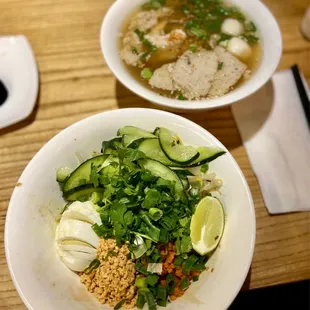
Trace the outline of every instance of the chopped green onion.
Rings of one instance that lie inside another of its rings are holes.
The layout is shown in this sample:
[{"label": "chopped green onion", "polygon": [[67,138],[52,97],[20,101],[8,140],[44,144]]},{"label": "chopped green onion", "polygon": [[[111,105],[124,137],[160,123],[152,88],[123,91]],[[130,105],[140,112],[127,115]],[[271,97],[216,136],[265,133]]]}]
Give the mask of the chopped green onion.
[{"label": "chopped green onion", "polygon": [[210,164],[206,163],[202,165],[200,169],[200,170],[202,173],[206,173],[209,169],[209,165]]},{"label": "chopped green onion", "polygon": [[147,267],[147,271],[151,273],[155,273],[160,274],[162,273],[162,263],[149,263]]},{"label": "chopped green onion", "polygon": [[120,309],[123,305],[128,299],[129,298],[124,298],[126,299],[123,299],[115,305],[114,310],[116,310]]},{"label": "chopped green onion", "polygon": [[138,259],[135,264],[135,267],[136,271],[137,271],[145,275],[148,275],[148,273],[146,269],[141,263]]},{"label": "chopped green onion", "polygon": [[161,285],[160,284],[157,288],[157,293],[156,291],[157,298],[157,302],[159,306],[166,307],[167,303],[167,290],[165,286]]},{"label": "chopped green onion", "polygon": [[151,239],[152,239],[156,242],[160,241],[159,240],[160,234],[160,229],[153,225],[151,221],[147,212],[143,211],[140,212],[140,217],[145,223],[148,227],[147,233]]},{"label": "chopped green onion", "polygon": [[104,261],[108,261],[108,258],[113,256],[117,256],[117,254],[113,251],[108,251],[104,259]]},{"label": "chopped green onion", "polygon": [[206,31],[197,27],[193,26],[190,29],[191,33],[198,37],[199,38],[206,38],[207,36],[207,35]]},{"label": "chopped green onion", "polygon": [[199,276],[193,276],[193,282],[197,282],[199,280]]},{"label": "chopped green onion", "polygon": [[157,221],[162,217],[163,213],[164,212],[160,209],[156,208],[150,208],[149,211],[150,217],[151,215],[152,220]]},{"label": "chopped green onion", "polygon": [[192,187],[189,192],[190,196],[195,197],[198,195],[199,195],[200,191],[198,188],[194,187]]},{"label": "chopped green onion", "polygon": [[144,34],[145,36],[144,32],[140,31],[137,27],[137,30],[136,28],[134,32],[135,32],[138,36],[141,41],[144,39]]},{"label": "chopped green onion", "polygon": [[150,52],[147,52],[143,53],[140,57],[140,58],[142,61],[146,60],[149,55],[151,55],[151,53]]},{"label": "chopped green onion", "polygon": [[157,307],[156,306],[155,300],[152,294],[149,290],[144,289],[140,289],[139,292],[139,293],[141,292],[144,296],[148,305],[148,309],[151,310],[156,310]]},{"label": "chopped green onion", "polygon": [[137,259],[141,257],[147,250],[147,247],[142,237],[138,236],[137,236],[134,241],[135,250],[134,248],[133,251],[132,251],[134,255],[135,259]]},{"label": "chopped green onion", "polygon": [[142,76],[145,80],[149,80],[152,76],[153,75],[152,71],[148,68],[144,68],[141,72],[141,78]]},{"label": "chopped green onion", "polygon": [[219,62],[218,65],[218,70],[221,70],[223,66],[223,62]]},{"label": "chopped green onion", "polygon": [[185,98],[182,93],[178,95],[180,96],[177,97],[178,100],[185,100]]},{"label": "chopped green onion", "polygon": [[189,279],[187,278],[185,278],[181,280],[180,283],[180,289],[183,290],[187,289],[189,286]]},{"label": "chopped green onion", "polygon": [[189,49],[194,53],[196,53],[198,49],[196,44],[193,43],[189,45]]},{"label": "chopped green onion", "polygon": [[155,9],[155,10],[160,8],[165,4],[165,0],[150,0],[142,6],[142,8],[147,10],[150,9]]},{"label": "chopped green onion", "polygon": [[135,287],[136,285],[139,289],[140,288],[146,287],[146,279],[148,278],[142,277],[138,277],[140,278],[136,278],[135,283]]},{"label": "chopped green onion", "polygon": [[153,286],[158,282],[159,276],[158,276],[154,274],[150,274],[152,275],[148,275],[146,278],[146,283],[151,286]]},{"label": "chopped green onion", "polygon": [[245,28],[245,30],[249,32],[256,32],[257,30],[257,28],[255,24],[251,21],[246,21],[244,22]]},{"label": "chopped green onion", "polygon": [[91,273],[100,266],[100,261],[98,259],[94,259],[90,264],[84,271],[84,273],[88,275],[89,274]]},{"label": "chopped green onion", "polygon": [[146,302],[145,299],[144,295],[139,292],[138,295],[136,303],[137,308],[139,309],[143,309],[145,302]]},{"label": "chopped green onion", "polygon": [[161,229],[160,232],[159,240],[160,242],[165,244],[168,243],[169,239],[168,241],[169,236],[168,235],[168,231],[165,229]]},{"label": "chopped green onion", "polygon": [[173,275],[174,274],[168,274],[166,278],[166,282],[168,294],[172,294],[175,288],[176,284],[175,279]]},{"label": "chopped green onion", "polygon": [[132,49],[132,53],[138,55],[139,54],[137,48],[133,47]]},{"label": "chopped green onion", "polygon": [[181,255],[180,255],[175,259],[174,263],[175,267],[176,265],[177,267],[181,265],[184,260],[183,256]]},{"label": "chopped green onion", "polygon": [[161,260],[161,256],[159,252],[158,251],[152,255],[151,260],[152,262],[157,263]]},{"label": "chopped green onion", "polygon": [[147,39],[144,38],[142,42],[144,45],[150,49],[151,49],[152,52],[155,52],[157,49],[158,48]]},{"label": "chopped green onion", "polygon": [[220,38],[218,42],[226,41],[232,38],[232,36],[224,33],[221,33]]},{"label": "chopped green onion", "polygon": [[201,271],[205,270],[206,266],[205,268],[205,264],[201,263],[203,264],[196,264],[192,266],[191,271]]},{"label": "chopped green onion", "polygon": [[259,40],[259,38],[255,36],[250,34],[251,35],[241,35],[240,38],[246,41],[250,44],[254,44],[258,42]]},{"label": "chopped green onion", "polygon": [[183,264],[183,266],[182,270],[184,274],[189,274],[193,265],[195,264],[198,259],[199,258],[195,255],[191,255]]}]

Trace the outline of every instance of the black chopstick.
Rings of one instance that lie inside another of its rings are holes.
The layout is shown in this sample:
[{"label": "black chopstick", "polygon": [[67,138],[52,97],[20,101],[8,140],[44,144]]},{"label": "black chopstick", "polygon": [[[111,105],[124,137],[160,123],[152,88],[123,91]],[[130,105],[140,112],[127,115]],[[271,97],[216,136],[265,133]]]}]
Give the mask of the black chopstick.
[{"label": "black chopstick", "polygon": [[4,103],[8,96],[8,92],[5,86],[1,80],[0,81],[0,106]]},{"label": "black chopstick", "polygon": [[299,69],[297,65],[294,65],[291,69],[293,74],[296,85],[299,95],[305,114],[308,124],[310,130],[310,103],[307,92],[306,90],[300,74]]}]

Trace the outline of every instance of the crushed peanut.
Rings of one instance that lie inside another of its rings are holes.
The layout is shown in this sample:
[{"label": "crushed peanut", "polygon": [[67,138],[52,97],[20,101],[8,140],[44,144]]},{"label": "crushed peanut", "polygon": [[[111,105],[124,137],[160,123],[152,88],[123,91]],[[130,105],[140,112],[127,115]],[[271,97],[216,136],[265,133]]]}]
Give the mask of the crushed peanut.
[{"label": "crushed peanut", "polygon": [[124,299],[128,299],[123,305],[124,308],[135,308],[137,297],[136,289],[134,284],[135,280],[135,265],[132,260],[128,259],[127,255],[129,252],[127,245],[122,245],[121,247],[117,247],[114,239],[101,239],[97,251],[97,257],[100,262],[100,266],[98,268],[88,275],[84,273],[80,276],[82,282],[87,288],[89,292],[93,293],[102,304],[107,304],[112,307],[113,307],[120,301]]}]

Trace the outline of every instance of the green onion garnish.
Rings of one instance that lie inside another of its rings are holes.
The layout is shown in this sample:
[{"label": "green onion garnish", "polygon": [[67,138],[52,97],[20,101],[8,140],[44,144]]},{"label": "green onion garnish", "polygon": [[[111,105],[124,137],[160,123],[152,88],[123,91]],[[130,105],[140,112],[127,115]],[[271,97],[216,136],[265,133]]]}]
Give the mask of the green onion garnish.
[{"label": "green onion garnish", "polygon": [[128,299],[126,298],[124,299],[123,299],[115,305],[114,310],[116,310],[120,309],[123,305]]},{"label": "green onion garnish", "polygon": [[192,255],[183,263],[183,267],[182,270],[184,274],[189,274],[191,270],[191,269],[196,262],[197,262],[198,258],[196,255]]}]

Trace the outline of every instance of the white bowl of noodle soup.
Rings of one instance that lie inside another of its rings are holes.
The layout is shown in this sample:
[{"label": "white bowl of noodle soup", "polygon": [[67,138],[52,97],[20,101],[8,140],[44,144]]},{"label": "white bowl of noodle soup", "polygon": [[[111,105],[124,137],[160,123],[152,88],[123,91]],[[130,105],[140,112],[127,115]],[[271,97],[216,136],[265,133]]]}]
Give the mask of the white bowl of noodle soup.
[{"label": "white bowl of noodle soup", "polygon": [[107,64],[118,80],[127,88],[141,97],[169,110],[187,111],[204,110],[216,108],[232,104],[254,93],[267,82],[275,71],[279,63],[282,53],[282,41],[279,27],[274,17],[265,5],[258,0],[233,0],[229,2],[237,6],[247,17],[255,23],[260,37],[261,54],[260,61],[255,71],[247,81],[221,97],[211,99],[195,100],[180,100],[164,97],[157,91],[147,87],[135,79],[131,73],[127,70],[126,66],[119,55],[120,42],[119,38],[124,26],[124,22],[130,15],[134,11],[147,1],[143,0],[134,0],[130,1],[124,0],[117,0],[111,7],[104,18],[101,29],[100,40],[102,52]]}]

